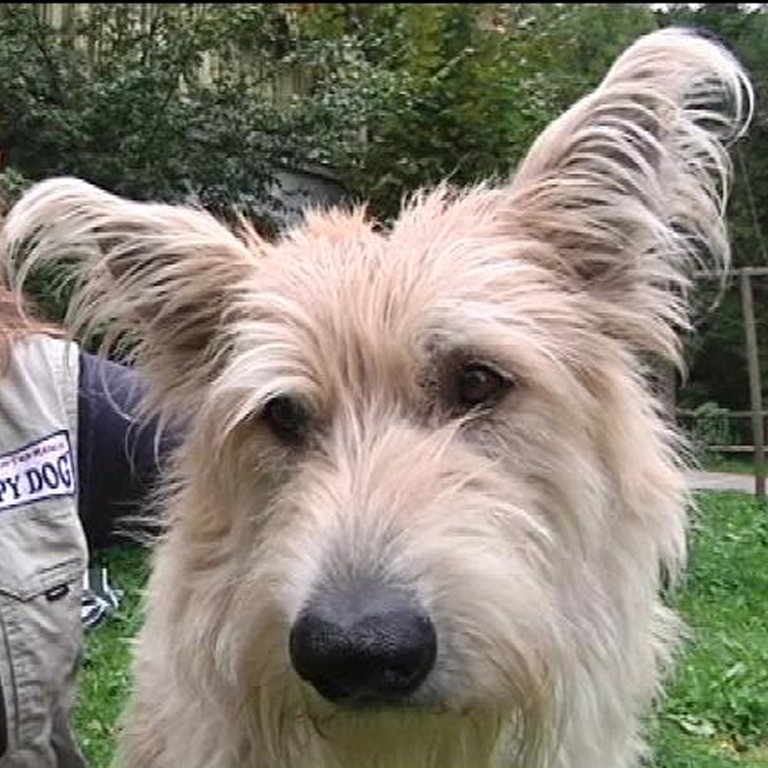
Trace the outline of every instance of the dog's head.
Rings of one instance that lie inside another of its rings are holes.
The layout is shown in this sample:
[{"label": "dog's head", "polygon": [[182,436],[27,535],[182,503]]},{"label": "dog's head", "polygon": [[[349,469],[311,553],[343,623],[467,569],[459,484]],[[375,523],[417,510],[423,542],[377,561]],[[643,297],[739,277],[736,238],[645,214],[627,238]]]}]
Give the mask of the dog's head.
[{"label": "dog's head", "polygon": [[[13,256],[32,241],[22,272],[39,260],[73,258],[80,276],[70,321],[79,329],[135,332],[137,358],[151,382],[151,406],[192,423],[180,457],[167,549],[176,548],[184,581],[170,586],[178,664],[195,657],[200,687],[213,695],[251,697],[259,737],[280,755],[300,715],[326,736],[320,751],[377,750],[377,765],[396,765],[420,750],[480,765],[497,745],[499,722],[514,723],[503,739],[534,752],[564,715],[562,701],[581,699],[619,733],[652,688],[665,644],[665,623],[654,600],[660,567],[676,568],[684,552],[683,488],[672,438],[647,383],[648,360],[680,361],[679,331],[687,328],[688,269],[702,259],[724,266],[729,258],[723,212],[730,170],[725,148],[749,120],[750,88],[734,58],[714,44],[684,31],[666,30],[642,38],[617,61],[602,83],[544,131],[508,184],[418,193],[387,232],[371,224],[362,211],[314,213],[276,244],[261,241],[246,225],[234,235],[201,210],[125,201],[74,179],[50,180],[34,187],[12,211],[2,237]],[[631,702],[609,694],[604,679],[621,680]]]}]

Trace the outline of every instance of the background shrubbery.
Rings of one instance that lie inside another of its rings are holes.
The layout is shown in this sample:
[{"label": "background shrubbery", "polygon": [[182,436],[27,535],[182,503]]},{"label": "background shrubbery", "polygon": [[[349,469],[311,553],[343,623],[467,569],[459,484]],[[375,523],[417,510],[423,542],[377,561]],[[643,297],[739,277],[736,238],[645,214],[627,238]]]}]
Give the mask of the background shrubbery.
[{"label": "background shrubbery", "polygon": [[[768,264],[768,131],[764,102],[768,71],[768,14],[763,6],[731,4],[668,5],[608,4],[5,4],[0,9],[0,188],[12,200],[26,182],[57,174],[76,174],[114,191],[141,199],[194,200],[222,215],[236,206],[246,210],[267,233],[277,230],[283,201],[276,178],[281,169],[331,168],[348,198],[370,200],[373,212],[385,218],[395,213],[405,192],[447,177],[460,184],[509,173],[543,125],[599,81],[614,57],[638,35],[661,25],[686,24],[709,30],[733,48],[752,72],[758,95],[756,118],[750,136],[739,144],[734,155],[737,176],[729,214],[736,264]],[[731,409],[748,409],[748,388],[738,292],[731,287],[713,313],[711,287],[701,286],[698,333],[689,345],[690,381],[681,391],[681,404],[692,408],[709,401]],[[754,287],[764,367],[768,367],[768,281],[757,280]]]}]

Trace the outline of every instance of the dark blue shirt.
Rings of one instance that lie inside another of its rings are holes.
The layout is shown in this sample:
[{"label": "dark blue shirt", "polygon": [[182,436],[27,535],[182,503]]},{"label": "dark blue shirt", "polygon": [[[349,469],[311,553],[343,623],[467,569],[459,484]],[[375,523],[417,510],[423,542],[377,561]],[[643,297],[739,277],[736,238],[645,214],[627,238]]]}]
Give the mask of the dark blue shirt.
[{"label": "dark blue shirt", "polygon": [[140,531],[155,530],[150,505],[150,492],[156,485],[161,468],[173,441],[166,436],[158,438],[156,421],[139,420],[136,409],[142,394],[142,382],[136,370],[81,350],[78,402],[78,503],[80,517],[91,549],[97,549],[133,536]]}]

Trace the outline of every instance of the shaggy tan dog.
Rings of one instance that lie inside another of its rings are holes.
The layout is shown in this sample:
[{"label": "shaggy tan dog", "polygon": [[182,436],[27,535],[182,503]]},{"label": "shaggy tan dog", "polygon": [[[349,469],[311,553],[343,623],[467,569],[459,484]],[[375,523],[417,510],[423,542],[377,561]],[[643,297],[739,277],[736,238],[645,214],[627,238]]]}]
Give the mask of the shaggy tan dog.
[{"label": "shaggy tan dog", "polygon": [[201,210],[125,201],[72,178],[41,182],[16,206],[7,223],[5,248],[22,260],[17,277],[39,261],[74,258],[80,278],[71,320],[81,330],[138,331],[137,359],[152,382],[151,408],[191,422],[164,504],[170,527],[156,549],[134,667],[135,689],[125,717],[118,764],[130,768],[625,768],[636,765],[643,748],[642,723],[675,645],[679,624],[657,595],[664,574],[676,574],[684,558],[686,497],[677,443],[648,384],[651,360],[681,361],[677,332],[687,327],[687,269],[703,257],[727,264],[728,251],[723,212],[730,170],[724,146],[745,128],[751,112],[751,88],[733,57],[711,41],[668,29],[643,37],[619,58],[599,87],[546,129],[508,184],[419,193],[387,232],[367,221],[362,211],[313,213],[277,244],[264,243],[246,227],[234,235]]}]

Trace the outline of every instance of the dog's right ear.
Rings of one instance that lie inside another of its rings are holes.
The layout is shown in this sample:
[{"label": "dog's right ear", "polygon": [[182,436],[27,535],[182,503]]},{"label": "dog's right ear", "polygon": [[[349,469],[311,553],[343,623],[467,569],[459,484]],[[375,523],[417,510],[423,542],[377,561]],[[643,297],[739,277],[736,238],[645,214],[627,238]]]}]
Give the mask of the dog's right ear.
[{"label": "dog's right ear", "polygon": [[620,56],[597,88],[570,108],[542,133],[517,171],[505,200],[505,215],[511,230],[544,247],[529,249],[531,258],[556,273],[573,291],[590,298],[592,310],[607,333],[639,349],[680,363],[680,343],[676,332],[690,328],[687,296],[692,268],[709,263],[722,268],[728,265],[730,253],[724,213],[732,172],[727,147],[747,129],[752,111],[752,88],[745,71],[729,51],[689,30],[668,28],[641,37]]},{"label": "dog's right ear", "polygon": [[227,331],[237,312],[237,297],[245,290],[256,269],[260,243],[252,231],[243,241],[206,212],[189,207],[128,201],[78,179],[58,177],[33,186],[10,211],[0,238],[0,250],[14,287],[20,288],[31,270],[46,264],[61,264],[72,270],[75,286],[67,317],[68,326],[82,338],[98,334],[105,350],[130,340],[131,355],[143,364],[150,381],[152,401],[166,403],[182,411],[195,407],[202,385],[214,377],[230,347]]}]

